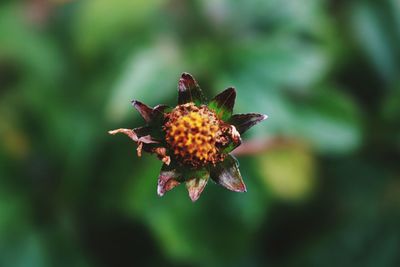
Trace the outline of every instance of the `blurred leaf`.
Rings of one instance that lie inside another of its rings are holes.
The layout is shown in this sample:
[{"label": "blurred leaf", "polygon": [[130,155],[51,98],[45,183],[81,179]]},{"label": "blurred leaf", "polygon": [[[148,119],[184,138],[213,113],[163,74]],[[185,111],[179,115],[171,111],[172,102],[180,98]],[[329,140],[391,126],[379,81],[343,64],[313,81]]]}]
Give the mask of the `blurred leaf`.
[{"label": "blurred leaf", "polygon": [[180,74],[179,71],[180,58],[177,49],[174,44],[164,43],[161,45],[144,50],[138,53],[134,53],[128,61],[126,68],[112,90],[109,102],[107,107],[106,114],[109,119],[113,121],[119,121],[128,116],[134,116],[130,102],[131,100],[135,99],[153,107],[161,102],[168,96],[177,95],[177,86]]},{"label": "blurred leaf", "polygon": [[[399,21],[399,14],[394,11],[399,9],[399,6],[393,3],[389,5],[389,1],[386,0],[379,3],[360,2],[353,7],[352,14],[353,31],[361,47],[363,48],[374,65],[377,71],[386,82],[393,82],[397,77],[400,67],[399,63],[397,59],[400,54],[399,46],[400,44],[400,34],[395,26]],[[392,9],[393,11],[392,15],[387,14],[386,11]]]},{"label": "blurred leaf", "polygon": [[359,147],[361,143],[362,133],[360,115],[358,110],[351,98],[337,90],[327,89],[322,89],[315,94],[311,101],[307,105],[300,107],[296,114],[297,120],[295,124],[298,134],[313,144],[320,151],[326,153],[347,153],[353,151]]},{"label": "blurred leaf", "polygon": [[[400,144],[398,84],[400,44],[400,5],[398,0],[323,1],[319,0],[181,1],[150,0],[35,1],[8,1],[0,3],[0,134],[3,142],[0,146],[0,266],[128,266],[133,264],[143,266],[188,266],[220,267],[269,266],[399,266],[399,169],[397,161]],[[238,194],[209,182],[198,202],[192,204],[183,183],[161,199],[157,194],[157,179],[162,163],[148,154],[138,159],[134,142],[122,137],[114,139],[107,135],[107,130],[122,127],[135,128],[143,122],[130,103],[134,98],[152,107],[165,101],[176,104],[179,75],[186,70],[196,76],[209,98],[231,85],[238,89],[234,113],[256,112],[269,115],[269,119],[242,135],[244,141],[254,137],[263,140],[294,140],[294,145],[272,147],[268,153],[240,158],[241,170],[248,193]],[[365,56],[373,67],[364,66]]]},{"label": "blurred leaf", "polygon": [[[266,90],[270,86],[274,87],[278,86],[293,90],[308,91],[314,82],[318,82],[325,74],[328,69],[329,63],[329,54],[320,46],[305,43],[298,39],[291,36],[281,36],[277,35],[264,40],[257,40],[257,42],[239,42],[236,46],[237,51],[234,51],[235,65],[240,67],[240,79],[253,79],[259,82],[259,86],[258,90]],[[237,87],[238,94],[242,88]]]},{"label": "blurred leaf", "polygon": [[[258,0],[233,2],[226,0],[221,0],[217,1],[199,1],[202,7],[209,17],[214,23],[213,27],[219,26],[224,30],[238,29],[243,31],[250,30],[264,29],[286,31],[307,31],[311,33],[315,33],[322,32],[321,28],[326,30],[326,15],[324,12],[325,2],[317,0],[306,0],[301,2],[294,0],[272,0],[268,1]],[[240,20],[236,19],[240,16]]]},{"label": "blurred leaf", "polygon": [[[0,244],[2,243],[1,240],[6,240],[10,233],[17,231],[22,228],[29,224],[28,220],[29,214],[29,208],[26,204],[27,200],[24,198],[11,193],[9,190],[2,189],[0,196]],[[8,185],[4,179],[0,180],[2,188],[4,188]]]},{"label": "blurred leaf", "polygon": [[390,10],[392,11],[391,14],[394,18],[395,22],[394,26],[396,31],[397,31],[398,40],[400,41],[400,3],[396,0],[389,0],[389,5],[388,5]]},{"label": "blurred leaf", "polygon": [[0,63],[5,60],[17,65],[17,71],[19,71],[26,86],[31,86],[40,83],[42,87],[51,85],[54,88],[55,83],[61,76],[64,66],[61,54],[56,47],[54,40],[44,33],[27,22],[21,9],[21,5],[16,3],[1,6],[0,13]]},{"label": "blurred leaf", "polygon": [[50,266],[48,259],[48,255],[39,236],[33,233],[28,233],[22,237],[18,237],[13,243],[8,245],[4,247],[5,243],[0,249],[0,263],[2,266],[25,267],[27,266],[32,267],[45,267]]},{"label": "blurred leaf", "polygon": [[260,176],[268,190],[271,190],[274,195],[279,198],[290,201],[301,201],[308,197],[313,191],[315,184],[316,163],[313,155],[310,149],[299,144],[283,147],[278,147],[270,150],[259,158],[258,161],[259,166],[258,168]]},{"label": "blurred leaf", "polygon": [[[251,248],[252,234],[260,224],[268,206],[263,191],[254,185],[255,180],[246,182],[252,193],[248,194],[236,194],[212,183],[207,186],[199,200],[194,203],[188,201],[187,191],[184,185],[177,186],[174,191],[160,198],[156,194],[156,188],[158,171],[153,164],[155,161],[142,163],[143,167],[138,169],[132,177],[130,186],[127,188],[125,201],[128,211],[138,218],[143,219],[156,236],[167,255],[176,261],[197,263],[202,266],[230,266]],[[245,168],[241,172],[246,173]]]},{"label": "blurred leaf", "polygon": [[398,186],[398,181],[388,179],[386,172],[369,162],[359,161],[359,156],[336,162],[329,171],[329,175],[324,178],[329,180],[328,186],[322,193],[324,197],[331,200],[323,204],[329,208],[333,219],[327,225],[328,229],[322,231],[305,246],[299,250],[297,256],[289,257],[287,263],[298,264],[303,266],[320,265],[331,267],[340,265],[347,266],[396,266],[399,259],[398,250],[400,244],[398,223],[399,221],[398,206],[387,207],[384,203],[387,192],[385,186],[391,187]]},{"label": "blurred leaf", "polygon": [[268,120],[251,129],[249,132],[252,136],[261,136],[267,133],[279,134],[303,139],[313,144],[318,151],[325,153],[347,153],[353,151],[359,147],[362,135],[361,122],[359,111],[353,100],[344,93],[327,86],[322,87],[314,92],[308,97],[297,99],[288,98],[285,94],[276,87],[271,87],[265,89],[255,80],[244,79],[237,82],[238,88],[246,88],[248,93],[241,96],[240,89],[238,89],[238,103],[236,113],[243,110],[247,110],[250,102],[253,110],[268,115]]},{"label": "blurred leaf", "polygon": [[75,35],[78,49],[85,55],[90,56],[95,55],[116,42],[116,41],[127,42],[127,36],[129,36],[137,30],[141,28],[146,28],[155,16],[159,8],[166,1],[160,0],[138,0],[134,1],[126,0],[115,0],[111,2],[106,0],[83,1],[77,13],[75,25]]},{"label": "blurred leaf", "polygon": [[383,121],[388,129],[381,129],[380,133],[385,133],[387,134],[383,137],[388,144],[394,144],[397,151],[400,151],[400,124],[398,123],[400,120],[400,84],[393,90],[387,94],[382,104],[382,113]]}]

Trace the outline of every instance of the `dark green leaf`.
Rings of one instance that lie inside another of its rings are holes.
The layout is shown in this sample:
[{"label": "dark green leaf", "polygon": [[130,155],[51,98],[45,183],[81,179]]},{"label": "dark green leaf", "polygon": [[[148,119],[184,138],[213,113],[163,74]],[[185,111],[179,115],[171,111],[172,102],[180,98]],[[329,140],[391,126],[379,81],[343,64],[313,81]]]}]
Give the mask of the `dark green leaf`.
[{"label": "dark green leaf", "polygon": [[236,92],[234,88],[230,87],[219,94],[212,100],[210,102],[208,105],[209,108],[215,112],[218,118],[225,121],[229,119],[232,115],[234,104],[235,104]]},{"label": "dark green leaf", "polygon": [[195,103],[197,105],[203,104],[206,100],[203,94],[201,89],[195,79],[188,73],[182,73],[180,81],[179,79],[178,88],[178,102],[179,104],[183,104],[191,102]]},{"label": "dark green leaf", "polygon": [[215,182],[232,191],[239,192],[246,192],[246,187],[243,181],[238,167],[238,163],[236,159],[232,156],[228,154],[225,160],[212,168],[210,173],[211,177]]}]

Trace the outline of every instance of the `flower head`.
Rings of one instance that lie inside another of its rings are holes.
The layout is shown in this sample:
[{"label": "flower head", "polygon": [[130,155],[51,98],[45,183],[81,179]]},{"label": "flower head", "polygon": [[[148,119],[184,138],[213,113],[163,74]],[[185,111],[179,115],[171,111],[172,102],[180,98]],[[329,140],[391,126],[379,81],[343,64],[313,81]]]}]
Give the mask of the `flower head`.
[{"label": "flower head", "polygon": [[131,102],[146,122],[146,126],[130,129],[120,129],[109,131],[110,134],[123,133],[129,137],[138,144],[137,152],[140,157],[143,151],[156,154],[164,162],[158,180],[158,194],[161,196],[181,183],[185,183],[192,201],[196,201],[202,192],[209,178],[228,189],[237,192],[245,192],[246,188],[238,168],[237,160],[229,153],[241,144],[241,134],[256,124],[266,119],[266,115],[253,113],[232,115],[236,92],[234,88],[228,88],[207,103],[198,84],[190,74],[183,73],[178,84],[178,104],[174,109],[161,104],[153,108],[135,100]]}]

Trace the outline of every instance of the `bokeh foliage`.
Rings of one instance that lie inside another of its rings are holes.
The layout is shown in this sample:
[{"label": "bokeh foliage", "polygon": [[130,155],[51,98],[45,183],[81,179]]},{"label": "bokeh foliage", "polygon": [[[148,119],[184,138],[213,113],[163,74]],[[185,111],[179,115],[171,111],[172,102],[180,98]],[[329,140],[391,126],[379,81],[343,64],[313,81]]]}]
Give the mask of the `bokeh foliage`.
[{"label": "bokeh foliage", "polygon": [[[245,1],[119,0],[63,1],[31,0],[27,1],[1,1],[0,10],[0,266],[83,266],[400,266],[400,233],[400,5],[398,1],[258,0]],[[230,86],[237,87],[238,96],[235,113],[254,111],[269,114],[269,119],[244,135],[244,140],[255,140],[267,145],[256,154],[239,157],[248,193],[234,194],[215,185],[208,186],[199,201],[193,204],[188,198],[184,187],[178,187],[160,199],[156,193],[156,182],[161,163],[152,156],[136,157],[134,144],[127,139],[107,136],[107,130],[120,127],[133,128],[143,123],[129,100],[138,99],[150,105],[176,103],[176,84],[182,71],[193,73],[209,97]]]}]

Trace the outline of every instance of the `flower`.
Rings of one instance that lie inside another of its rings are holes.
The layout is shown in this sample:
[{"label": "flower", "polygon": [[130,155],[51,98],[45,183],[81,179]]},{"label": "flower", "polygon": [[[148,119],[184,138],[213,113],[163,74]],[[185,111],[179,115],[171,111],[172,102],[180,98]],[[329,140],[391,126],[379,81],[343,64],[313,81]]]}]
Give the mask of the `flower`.
[{"label": "flower", "polygon": [[217,183],[230,190],[237,192],[245,192],[246,188],[240,173],[237,160],[230,153],[241,144],[241,134],[256,124],[266,119],[266,115],[254,113],[232,115],[236,94],[235,89],[231,87],[216,96],[208,103],[195,79],[189,73],[183,73],[178,84],[178,104],[174,109],[162,104],[153,108],[133,99],[132,104],[145,120],[146,126],[130,129],[117,129],[109,132],[110,134],[123,133],[138,144],[137,153],[140,157],[143,151],[156,154],[163,163],[158,180],[157,192],[160,197],[181,183],[185,183],[192,201],[196,201],[201,194],[210,178]]}]

